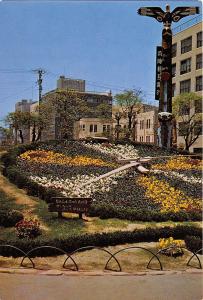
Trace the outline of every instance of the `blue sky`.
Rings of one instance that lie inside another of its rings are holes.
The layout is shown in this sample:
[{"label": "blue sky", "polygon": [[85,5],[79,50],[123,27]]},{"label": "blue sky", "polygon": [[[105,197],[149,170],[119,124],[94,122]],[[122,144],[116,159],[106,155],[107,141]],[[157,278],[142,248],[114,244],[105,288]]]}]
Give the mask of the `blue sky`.
[{"label": "blue sky", "polygon": [[[2,1],[0,5],[0,39],[1,43],[0,52],[0,120],[9,112],[14,110],[15,103],[22,99],[30,99],[37,100],[37,95],[36,74],[30,70],[41,68],[47,70],[43,82],[43,93],[55,88],[57,79],[61,74],[67,77],[80,78],[87,80],[87,90],[96,91],[106,91],[111,89],[115,95],[125,88],[142,88],[146,95],[146,102],[154,102],[155,66],[156,45],[160,45],[162,25],[154,19],[137,15],[137,9],[142,6],[160,6],[165,9],[166,2],[170,4],[172,9],[177,6],[201,6],[200,2],[195,1],[65,1]],[[174,27],[194,17],[194,16],[186,18],[174,25]]]}]

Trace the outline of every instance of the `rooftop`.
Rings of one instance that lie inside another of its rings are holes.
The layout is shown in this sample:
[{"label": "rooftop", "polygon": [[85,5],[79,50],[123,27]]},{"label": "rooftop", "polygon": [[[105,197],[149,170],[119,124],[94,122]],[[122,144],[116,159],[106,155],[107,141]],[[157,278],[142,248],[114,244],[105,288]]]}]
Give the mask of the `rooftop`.
[{"label": "rooftop", "polygon": [[199,14],[199,15],[181,24],[177,26],[172,28],[173,35],[175,35],[182,31],[183,31],[189,28],[190,27],[191,27],[198,24],[198,23],[202,22],[202,14]]}]

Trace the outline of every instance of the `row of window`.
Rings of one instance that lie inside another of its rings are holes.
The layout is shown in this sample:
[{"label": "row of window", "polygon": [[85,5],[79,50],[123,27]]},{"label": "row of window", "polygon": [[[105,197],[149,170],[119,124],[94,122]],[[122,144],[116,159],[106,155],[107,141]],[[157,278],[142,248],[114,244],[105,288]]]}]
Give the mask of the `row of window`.
[{"label": "row of window", "polygon": [[[184,105],[182,106],[181,106],[179,110],[179,114],[180,116],[185,115],[189,115],[190,113],[190,105]],[[194,103],[194,112],[197,113],[202,113],[202,100],[195,100]]]},{"label": "row of window", "polygon": [[[191,79],[187,79],[189,80],[180,81],[180,94],[183,93],[187,93],[191,92]],[[202,91],[202,76],[197,76],[199,77],[196,77],[195,87],[195,91]],[[174,97],[176,93],[176,85],[174,82],[172,85],[172,97]]]},{"label": "row of window", "polygon": [[[185,136],[187,134],[189,125],[188,122],[179,122],[179,131],[178,129],[179,136]],[[194,135],[202,135],[202,122],[198,122],[194,128]]]},{"label": "row of window", "polygon": [[[190,72],[191,72],[191,58],[187,58],[187,59],[181,61],[180,64],[180,75]],[[196,70],[202,68],[202,53],[196,56]],[[172,64],[172,77],[175,77],[176,75],[176,63]]]},{"label": "row of window", "polygon": [[144,142],[150,143],[150,136],[146,136],[146,140],[144,141],[144,136],[140,136],[140,142]]},{"label": "row of window", "polygon": [[[187,38],[182,40],[181,43],[181,54],[183,54],[192,50],[192,36],[191,36]],[[202,47],[202,31],[200,32],[198,32],[196,38],[196,46],[197,48]],[[177,43],[174,43],[172,46],[172,57],[176,57],[177,53]]]},{"label": "row of window", "polygon": [[89,103],[96,104],[101,103],[112,104],[112,101],[108,99],[104,99],[98,98],[88,97],[86,101]]},{"label": "row of window", "polygon": [[[151,120],[149,119],[147,119],[146,125],[146,129],[149,129],[151,126]],[[144,129],[144,120],[140,120],[140,128],[141,130]]]},{"label": "row of window", "polygon": [[[89,127],[89,132],[97,132],[98,129],[97,124],[90,124]],[[103,125],[103,132],[110,132],[111,128],[111,126],[109,125]],[[83,131],[85,131],[86,126],[87,125],[83,124],[81,126],[80,124],[80,129]]]}]

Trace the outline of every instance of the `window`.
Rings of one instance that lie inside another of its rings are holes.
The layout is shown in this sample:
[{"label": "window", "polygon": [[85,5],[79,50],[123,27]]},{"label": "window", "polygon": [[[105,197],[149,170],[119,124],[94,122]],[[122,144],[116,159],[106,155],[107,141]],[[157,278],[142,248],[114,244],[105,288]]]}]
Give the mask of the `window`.
[{"label": "window", "polygon": [[147,127],[147,129],[150,128],[150,119],[147,119],[146,129]]},{"label": "window", "polygon": [[195,113],[202,113],[202,100],[201,99],[199,100],[195,100],[194,103],[195,109]]},{"label": "window", "polygon": [[150,143],[150,136],[146,136],[146,142]]},{"label": "window", "polygon": [[196,76],[196,91],[202,91],[202,76],[198,76],[197,78]]},{"label": "window", "polygon": [[110,125],[103,125],[103,132],[110,132]]},{"label": "window", "polygon": [[80,125],[81,130],[84,131],[85,131],[85,124],[81,124],[83,125]]},{"label": "window", "polygon": [[181,105],[183,106],[179,107],[179,116],[189,115],[190,113],[190,106],[188,105]]},{"label": "window", "polygon": [[94,125],[94,132],[97,132],[97,125]]},{"label": "window", "polygon": [[182,60],[181,63],[180,70],[180,74],[184,74],[190,72],[191,70],[191,58],[187,58],[189,59]]},{"label": "window", "polygon": [[200,121],[199,123],[198,121],[194,127],[194,135],[202,135],[202,122]]},{"label": "window", "polygon": [[181,54],[188,52],[192,50],[192,36],[189,37],[181,41]]},{"label": "window", "polygon": [[91,123],[90,128],[90,132],[93,132],[93,125]]},{"label": "window", "polygon": [[198,32],[197,35],[197,48],[202,47],[202,31],[200,32]]},{"label": "window", "polygon": [[174,64],[172,64],[172,77],[175,77],[176,75],[176,63]]},{"label": "window", "polygon": [[144,129],[144,120],[141,120],[140,123],[140,129]]},{"label": "window", "polygon": [[198,153],[202,154],[203,152],[203,148],[193,148],[193,153]]},{"label": "window", "polygon": [[191,91],[191,80],[189,79],[187,80],[181,81],[180,84],[180,94],[183,93],[187,93]]},{"label": "window", "polygon": [[196,56],[196,69],[202,69],[202,54],[200,54]]},{"label": "window", "polygon": [[177,53],[177,43],[176,43],[172,45],[172,58],[175,57],[176,57]]},{"label": "window", "polygon": [[188,128],[188,123],[186,122],[179,122],[178,126],[179,124],[179,129],[178,130],[179,136],[185,136],[187,134]]},{"label": "window", "polygon": [[176,96],[175,95],[176,85],[174,82],[172,85],[172,97]]},{"label": "window", "polygon": [[143,136],[140,136],[140,142],[143,142],[144,138]]},{"label": "window", "polygon": [[97,132],[97,125],[95,125],[91,124],[90,127],[90,132]]}]

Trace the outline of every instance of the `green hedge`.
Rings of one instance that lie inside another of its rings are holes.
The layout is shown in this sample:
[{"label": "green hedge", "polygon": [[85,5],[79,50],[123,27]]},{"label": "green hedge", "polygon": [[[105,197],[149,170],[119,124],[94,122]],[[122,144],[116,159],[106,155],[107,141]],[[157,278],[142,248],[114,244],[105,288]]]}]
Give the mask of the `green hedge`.
[{"label": "green hedge", "polygon": [[[0,245],[9,244],[13,246],[17,247],[26,252],[36,247],[45,246],[49,245],[50,246],[57,247],[69,253],[81,247],[93,245],[98,247],[102,247],[118,245],[122,245],[127,243],[148,242],[157,242],[159,238],[165,238],[172,237],[176,239],[184,239],[188,235],[193,235],[199,237],[201,237],[202,232],[200,228],[192,226],[177,226],[173,228],[171,227],[155,228],[137,229],[133,231],[119,231],[111,233],[102,233],[88,234],[69,236],[68,238],[54,239],[44,239],[43,235],[33,240],[29,239],[19,239],[17,238],[9,240],[0,240]],[[33,257],[38,256],[50,256],[59,254],[60,253],[53,249],[43,248],[45,249],[39,249],[37,252],[33,253]],[[7,256],[12,256],[17,257],[22,255],[14,249],[4,247],[0,247],[0,255]]]},{"label": "green hedge", "polygon": [[[185,243],[187,248],[192,251],[195,252],[201,249],[202,249],[202,236],[196,236],[192,235],[192,236],[187,235],[185,239]],[[203,254],[203,251],[202,251],[198,254]]]},{"label": "green hedge", "polygon": [[23,215],[20,211],[14,210],[9,210],[1,209],[0,214],[0,226],[6,227],[10,227],[15,226],[16,223],[23,219]]},{"label": "green hedge", "polygon": [[15,225],[16,223],[22,219],[23,219],[23,214],[18,210],[22,209],[23,205],[16,204],[15,200],[12,198],[8,197],[4,191],[0,189],[0,226],[7,227],[11,227]]},{"label": "green hedge", "polygon": [[162,222],[170,220],[175,222],[178,221],[182,222],[183,221],[200,221],[202,220],[202,216],[200,212],[187,212],[183,211],[177,212],[176,213],[172,212],[161,213],[157,211],[153,211],[141,209],[121,208],[116,207],[109,205],[100,205],[95,206],[93,205],[89,213],[89,216],[98,216],[103,219],[113,218],[126,219],[133,221],[151,221]]}]

